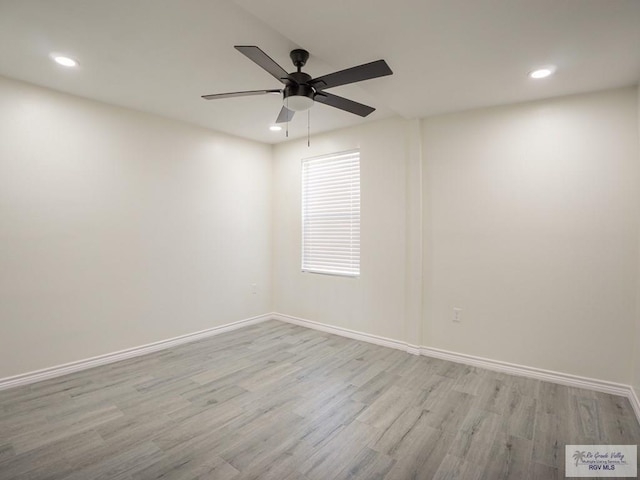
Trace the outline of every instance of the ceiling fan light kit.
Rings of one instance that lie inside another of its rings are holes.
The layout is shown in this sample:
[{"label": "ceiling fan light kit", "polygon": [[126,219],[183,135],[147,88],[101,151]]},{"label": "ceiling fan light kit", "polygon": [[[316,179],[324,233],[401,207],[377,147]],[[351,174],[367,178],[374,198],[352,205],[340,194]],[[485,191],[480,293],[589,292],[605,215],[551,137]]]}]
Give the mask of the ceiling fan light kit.
[{"label": "ceiling fan light kit", "polygon": [[280,89],[245,91],[206,95],[201,97],[207,100],[245,96],[280,93],[283,99],[283,106],[277,118],[276,123],[282,123],[290,121],[293,117],[295,112],[308,110],[317,102],[364,117],[372,113],[375,108],[323,91],[330,88],[389,75],[393,73],[384,60],[379,60],[322,76],[315,79],[301,70],[309,58],[309,53],[302,49],[295,49],[290,52],[290,57],[297,71],[288,73],[279,65],[257,46],[235,46],[236,49],[284,84],[284,88]]},{"label": "ceiling fan light kit", "polygon": [[285,87],[283,91],[283,105],[290,110],[295,112],[309,109],[314,103],[314,97],[316,93],[313,87],[303,84],[293,84]]}]

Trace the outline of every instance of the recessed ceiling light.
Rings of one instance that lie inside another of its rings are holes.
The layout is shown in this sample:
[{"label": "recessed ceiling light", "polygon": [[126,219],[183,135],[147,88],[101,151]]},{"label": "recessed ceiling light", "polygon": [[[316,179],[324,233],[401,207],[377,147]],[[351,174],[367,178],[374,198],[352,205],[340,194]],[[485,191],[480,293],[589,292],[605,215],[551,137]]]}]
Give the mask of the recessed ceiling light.
[{"label": "recessed ceiling light", "polygon": [[66,56],[54,54],[52,54],[51,57],[54,61],[60,65],[67,67],[74,67],[78,65],[78,62],[72,58]]},{"label": "recessed ceiling light", "polygon": [[270,130],[275,132],[276,131],[281,131],[282,129],[282,127],[278,125],[273,125],[269,127]]},{"label": "recessed ceiling light", "polygon": [[548,77],[554,73],[555,71],[555,67],[553,66],[547,66],[532,71],[529,73],[529,77],[535,79],[540,79]]}]

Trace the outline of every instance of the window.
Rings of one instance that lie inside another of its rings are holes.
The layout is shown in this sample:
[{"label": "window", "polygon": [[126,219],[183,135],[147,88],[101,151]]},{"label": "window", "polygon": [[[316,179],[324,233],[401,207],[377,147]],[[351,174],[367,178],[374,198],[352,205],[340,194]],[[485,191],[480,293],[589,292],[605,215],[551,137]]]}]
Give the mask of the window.
[{"label": "window", "polygon": [[360,152],[356,150],[302,160],[302,271],[355,277],[360,274]]}]

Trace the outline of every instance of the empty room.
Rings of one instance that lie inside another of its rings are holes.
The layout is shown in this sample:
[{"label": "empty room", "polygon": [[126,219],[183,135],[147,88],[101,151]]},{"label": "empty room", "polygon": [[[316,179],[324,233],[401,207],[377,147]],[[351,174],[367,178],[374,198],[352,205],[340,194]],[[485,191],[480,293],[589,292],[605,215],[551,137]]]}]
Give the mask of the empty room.
[{"label": "empty room", "polygon": [[640,431],[640,2],[636,0],[349,0],[325,2],[270,0],[0,0],[0,480],[332,480],[637,478]]}]

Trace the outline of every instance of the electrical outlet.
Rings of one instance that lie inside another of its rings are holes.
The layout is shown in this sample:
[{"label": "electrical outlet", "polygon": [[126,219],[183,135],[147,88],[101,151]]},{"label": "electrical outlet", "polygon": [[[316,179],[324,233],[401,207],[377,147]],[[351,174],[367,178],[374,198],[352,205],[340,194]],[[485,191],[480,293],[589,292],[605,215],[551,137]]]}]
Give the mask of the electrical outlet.
[{"label": "electrical outlet", "polygon": [[251,283],[251,293],[253,294],[257,294],[257,284],[253,283],[252,285]]},{"label": "electrical outlet", "polygon": [[454,307],[453,310],[453,316],[452,318],[453,322],[457,323],[461,323],[461,319],[462,309],[457,307]]}]

